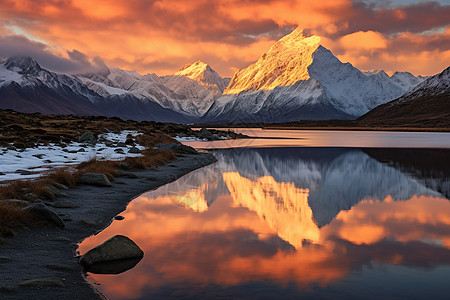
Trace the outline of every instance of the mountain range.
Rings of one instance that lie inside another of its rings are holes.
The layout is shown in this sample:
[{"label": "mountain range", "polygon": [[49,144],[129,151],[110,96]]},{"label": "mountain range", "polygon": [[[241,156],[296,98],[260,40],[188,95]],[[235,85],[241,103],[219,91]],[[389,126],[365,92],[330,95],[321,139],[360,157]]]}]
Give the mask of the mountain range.
[{"label": "mountain range", "polygon": [[116,116],[124,119],[160,121],[181,123],[258,122],[285,122],[299,120],[354,119],[380,105],[401,97],[402,101],[416,97],[420,88],[422,98],[435,89],[449,89],[448,77],[443,76],[431,81],[424,77],[417,77],[407,72],[397,72],[389,77],[384,71],[362,72],[348,63],[343,63],[327,49],[320,45],[320,36],[305,37],[302,30],[297,29],[276,43],[253,64],[236,72],[232,78],[223,78],[208,65],[200,61],[182,68],[172,75],[160,76],[153,74],[142,75],[136,72],[123,70],[104,65],[92,74],[59,74],[43,69],[33,58],[18,56],[10,58],[0,64],[0,108],[28,112],[39,112],[49,114],[68,114]]}]

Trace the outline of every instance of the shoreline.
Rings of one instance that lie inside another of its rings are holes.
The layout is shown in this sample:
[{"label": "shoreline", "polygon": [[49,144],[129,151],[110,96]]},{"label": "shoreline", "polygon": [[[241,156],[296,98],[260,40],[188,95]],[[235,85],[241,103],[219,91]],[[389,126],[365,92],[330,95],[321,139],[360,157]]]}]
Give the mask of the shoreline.
[{"label": "shoreline", "polygon": [[450,132],[450,128],[429,128],[407,127],[307,127],[297,126],[299,127],[293,126],[292,127],[286,126],[269,126],[265,127],[261,127],[261,129],[268,130],[322,130],[327,131],[325,130],[336,131],[383,131],[404,132]]},{"label": "shoreline", "polygon": [[[127,172],[129,176],[116,178],[112,183],[112,187],[98,187],[84,184],[63,192],[68,196],[62,196],[58,199],[73,201],[78,208],[51,208],[65,219],[65,228],[47,227],[28,230],[20,230],[17,237],[9,238],[0,247],[0,276],[2,280],[0,287],[0,296],[9,299],[32,299],[39,295],[38,299],[107,299],[86,281],[83,269],[76,256],[77,246],[84,239],[103,230],[113,221],[114,217],[125,210],[127,206],[134,198],[143,193],[174,181],[190,172],[202,167],[216,162],[215,156],[208,153],[178,155],[175,160],[157,168],[151,168],[143,171]],[[23,281],[41,279],[41,284],[26,283]]]}]

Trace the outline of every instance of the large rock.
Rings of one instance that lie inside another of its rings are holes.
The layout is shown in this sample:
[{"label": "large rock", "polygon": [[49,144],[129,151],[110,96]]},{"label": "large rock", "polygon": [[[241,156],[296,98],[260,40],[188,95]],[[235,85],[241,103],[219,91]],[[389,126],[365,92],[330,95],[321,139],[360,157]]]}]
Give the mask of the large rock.
[{"label": "large rock", "polygon": [[107,187],[111,187],[112,185],[110,181],[107,177],[106,175],[98,173],[82,173],[80,177],[80,183],[85,184],[97,186]]},{"label": "large rock", "polygon": [[41,202],[37,202],[28,206],[23,209],[25,211],[30,211],[39,215],[43,218],[61,228],[64,228],[64,221],[52,210],[43,203]]},{"label": "large rock", "polygon": [[182,152],[190,154],[198,154],[198,152],[193,148],[189,146],[182,144],[173,143],[169,144],[159,143],[155,145],[155,149],[156,148],[160,150],[171,150],[174,152]]},{"label": "large rock", "polygon": [[122,235],[116,235],[82,255],[80,259],[80,263],[88,272],[97,273],[102,273],[117,274],[127,270],[133,267],[141,260],[145,253],[130,239]]},{"label": "large rock", "polygon": [[92,132],[84,132],[79,138],[79,142],[89,144],[96,144],[97,140],[95,136]]}]

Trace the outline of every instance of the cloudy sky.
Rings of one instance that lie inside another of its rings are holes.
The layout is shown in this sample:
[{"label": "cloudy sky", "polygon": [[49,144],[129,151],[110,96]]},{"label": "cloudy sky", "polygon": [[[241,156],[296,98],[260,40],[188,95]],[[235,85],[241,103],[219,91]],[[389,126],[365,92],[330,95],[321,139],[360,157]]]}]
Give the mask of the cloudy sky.
[{"label": "cloudy sky", "polygon": [[309,34],[322,36],[322,44],[329,49],[343,62],[349,62],[363,70],[383,69],[390,73],[397,70],[411,72],[417,75],[430,75],[438,73],[450,65],[450,1],[394,0],[390,1],[354,0],[162,0],[155,1],[145,0],[110,1],[104,0],[0,0],[0,58],[6,58],[15,54],[30,55],[46,68],[61,72],[84,72],[101,65],[103,61],[108,65],[136,71],[142,73],[171,74],[184,65],[200,60],[208,63],[223,76],[231,76],[236,69],[242,68],[257,60],[277,40],[299,26]]}]

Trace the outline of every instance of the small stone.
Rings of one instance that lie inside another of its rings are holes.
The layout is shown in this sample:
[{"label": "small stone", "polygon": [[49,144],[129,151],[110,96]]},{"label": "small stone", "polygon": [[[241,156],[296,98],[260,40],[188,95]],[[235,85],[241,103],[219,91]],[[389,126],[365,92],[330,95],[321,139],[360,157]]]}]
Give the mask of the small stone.
[{"label": "small stone", "polygon": [[50,203],[51,206],[57,208],[78,208],[79,206],[73,202],[69,201],[58,201]]},{"label": "small stone", "polygon": [[97,186],[109,187],[113,185],[111,183],[109,180],[106,175],[98,173],[85,173],[80,175],[80,183]]},{"label": "small stone", "polygon": [[52,185],[59,189],[67,190],[69,189],[66,185],[59,183],[56,182],[52,183]]},{"label": "small stone", "polygon": [[119,144],[118,142],[116,146],[119,147],[127,147],[127,145],[125,143],[121,142],[119,142]]},{"label": "small stone", "polygon": [[85,152],[87,151],[83,148],[81,148],[76,152]]},{"label": "small stone", "polygon": [[54,224],[60,228],[64,228],[64,223],[62,219],[52,210],[45,205],[44,203],[40,202],[36,202],[24,208],[23,210],[27,211],[31,211],[37,214]]},{"label": "small stone", "polygon": [[136,174],[127,172],[119,171],[119,176],[122,177],[131,178],[135,179],[133,178],[138,178],[138,176]]},{"label": "small stone", "polygon": [[12,260],[10,257],[4,256],[0,256],[0,263],[8,262]]},{"label": "small stone", "polygon": [[140,149],[134,146],[133,147],[132,146],[128,152],[129,153],[140,154],[142,153]]},{"label": "small stone", "polygon": [[113,151],[120,154],[124,154],[124,150],[120,148],[118,148]]},{"label": "small stone", "polygon": [[51,192],[52,193],[56,196],[62,196],[66,194],[63,193],[57,188],[53,185],[47,185],[44,189]]},{"label": "small stone", "polygon": [[31,171],[20,169],[19,169],[15,171],[17,172],[15,173],[18,173],[22,175],[31,175],[32,173]]},{"label": "small stone", "polygon": [[118,164],[117,167],[124,170],[128,170],[130,169],[130,165],[126,163],[122,162]]},{"label": "small stone", "polygon": [[38,286],[57,287],[63,287],[65,286],[61,280],[61,279],[54,277],[42,277],[44,278],[39,278],[22,281],[22,282],[18,285],[23,287],[30,286]]},{"label": "small stone", "polygon": [[91,220],[86,219],[82,219],[80,222],[90,226],[94,226],[97,225],[96,222],[95,222]]},{"label": "small stone", "polygon": [[123,220],[124,218],[124,217],[120,215],[116,215],[118,216],[115,216],[115,220]]},{"label": "small stone", "polygon": [[72,240],[67,237],[63,236],[61,236],[56,238],[53,240],[57,241],[72,242]]},{"label": "small stone", "polygon": [[79,138],[79,142],[89,144],[94,144],[98,141],[92,132],[84,132]]}]

